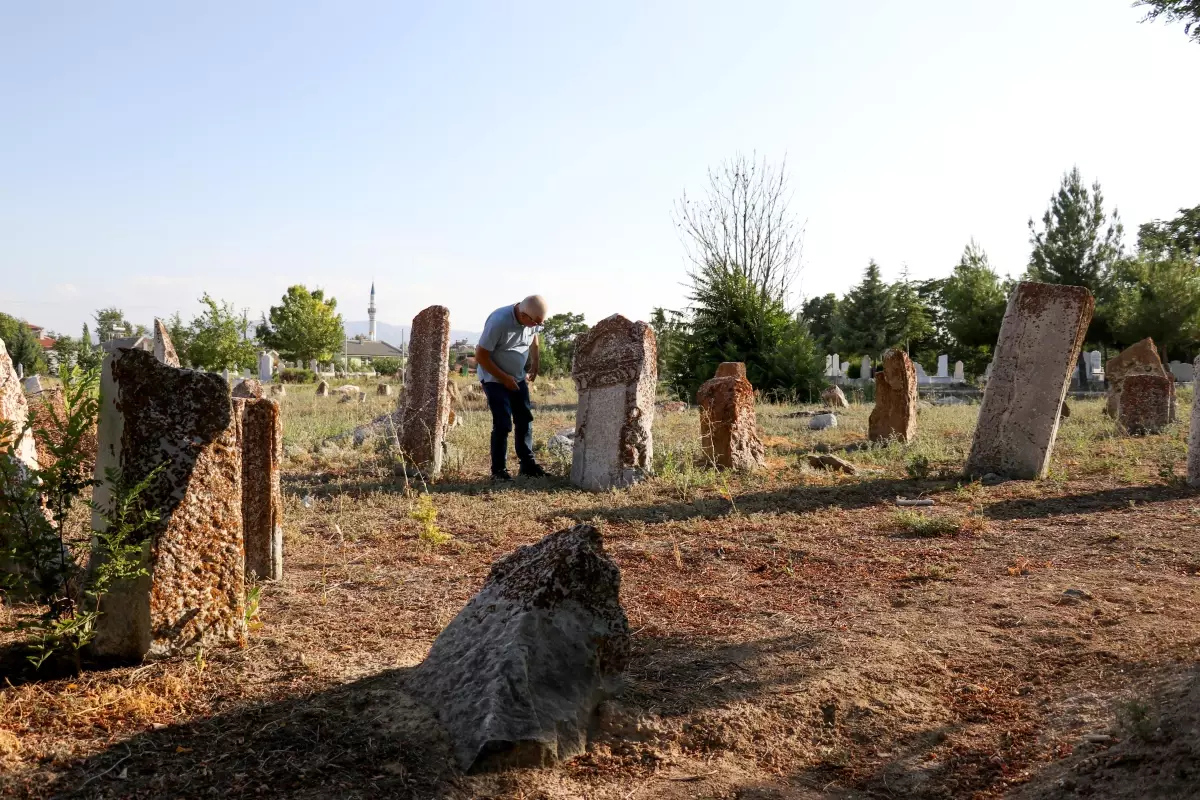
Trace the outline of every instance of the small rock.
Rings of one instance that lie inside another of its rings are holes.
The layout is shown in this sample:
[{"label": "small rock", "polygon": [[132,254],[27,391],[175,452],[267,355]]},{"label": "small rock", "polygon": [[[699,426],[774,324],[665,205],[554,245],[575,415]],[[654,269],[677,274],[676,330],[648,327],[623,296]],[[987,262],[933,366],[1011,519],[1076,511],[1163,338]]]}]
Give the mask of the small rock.
[{"label": "small rock", "polygon": [[813,416],[810,420],[808,426],[810,430],[823,430],[837,427],[837,416],[831,413],[824,413]]},{"label": "small rock", "polygon": [[980,478],[980,484],[987,486],[997,485],[1005,482],[1005,478],[995,473],[987,473]]},{"label": "small rock", "polygon": [[1074,588],[1069,588],[1063,592],[1063,597],[1069,599],[1077,601],[1084,600],[1089,600],[1093,599],[1093,595],[1085,590]]},{"label": "small rock", "polygon": [[824,454],[820,455],[810,454],[807,458],[809,465],[816,469],[824,469],[843,472],[849,474],[855,474],[857,470],[852,464],[836,456],[828,454]]}]

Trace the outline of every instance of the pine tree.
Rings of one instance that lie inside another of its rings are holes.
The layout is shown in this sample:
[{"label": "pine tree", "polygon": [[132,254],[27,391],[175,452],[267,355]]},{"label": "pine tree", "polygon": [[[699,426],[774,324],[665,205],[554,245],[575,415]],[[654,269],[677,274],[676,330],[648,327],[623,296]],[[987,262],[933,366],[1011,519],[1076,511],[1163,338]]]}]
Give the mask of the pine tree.
[{"label": "pine tree", "polygon": [[896,318],[893,294],[881,278],[880,268],[872,259],[865,270],[862,282],[851,289],[839,305],[836,339],[839,353],[855,355],[864,354],[877,357],[895,342],[895,331],[891,328]]},{"label": "pine tree", "polygon": [[907,267],[905,267],[900,280],[891,287],[893,314],[889,332],[894,340],[892,344],[898,346],[911,353],[913,343],[923,341],[932,336],[934,332],[931,310],[926,301],[918,292],[916,284],[910,280]]}]

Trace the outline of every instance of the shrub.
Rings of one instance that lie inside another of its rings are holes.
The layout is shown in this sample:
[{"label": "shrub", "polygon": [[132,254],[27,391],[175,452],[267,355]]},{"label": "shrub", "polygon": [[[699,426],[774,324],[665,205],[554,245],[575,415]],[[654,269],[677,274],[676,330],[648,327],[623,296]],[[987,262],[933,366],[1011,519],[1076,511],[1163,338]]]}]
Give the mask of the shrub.
[{"label": "shrub", "polygon": [[370,364],[376,372],[381,375],[394,375],[399,373],[403,367],[402,362],[397,358],[375,358]]},{"label": "shrub", "polygon": [[310,383],[315,382],[316,376],[314,372],[305,368],[286,368],[281,371],[279,378],[281,383]]}]

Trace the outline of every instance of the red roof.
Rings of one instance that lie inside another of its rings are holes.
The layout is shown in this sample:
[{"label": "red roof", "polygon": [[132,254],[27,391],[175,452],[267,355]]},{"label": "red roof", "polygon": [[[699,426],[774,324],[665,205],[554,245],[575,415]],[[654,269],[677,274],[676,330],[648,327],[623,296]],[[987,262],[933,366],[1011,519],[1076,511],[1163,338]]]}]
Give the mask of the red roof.
[{"label": "red roof", "polygon": [[51,349],[54,345],[56,341],[55,339],[41,335],[44,330],[44,327],[25,322],[27,326],[38,338],[39,343],[43,349]]}]

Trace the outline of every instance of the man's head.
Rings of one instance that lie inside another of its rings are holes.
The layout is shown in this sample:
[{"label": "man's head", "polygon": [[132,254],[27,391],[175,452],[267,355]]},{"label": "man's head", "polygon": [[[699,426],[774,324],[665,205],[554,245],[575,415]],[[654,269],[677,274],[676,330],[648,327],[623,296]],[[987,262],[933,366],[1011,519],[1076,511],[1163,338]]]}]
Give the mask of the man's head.
[{"label": "man's head", "polygon": [[519,322],[526,327],[534,327],[542,324],[545,320],[547,308],[544,298],[539,295],[530,295],[523,300],[517,306],[516,315]]}]

